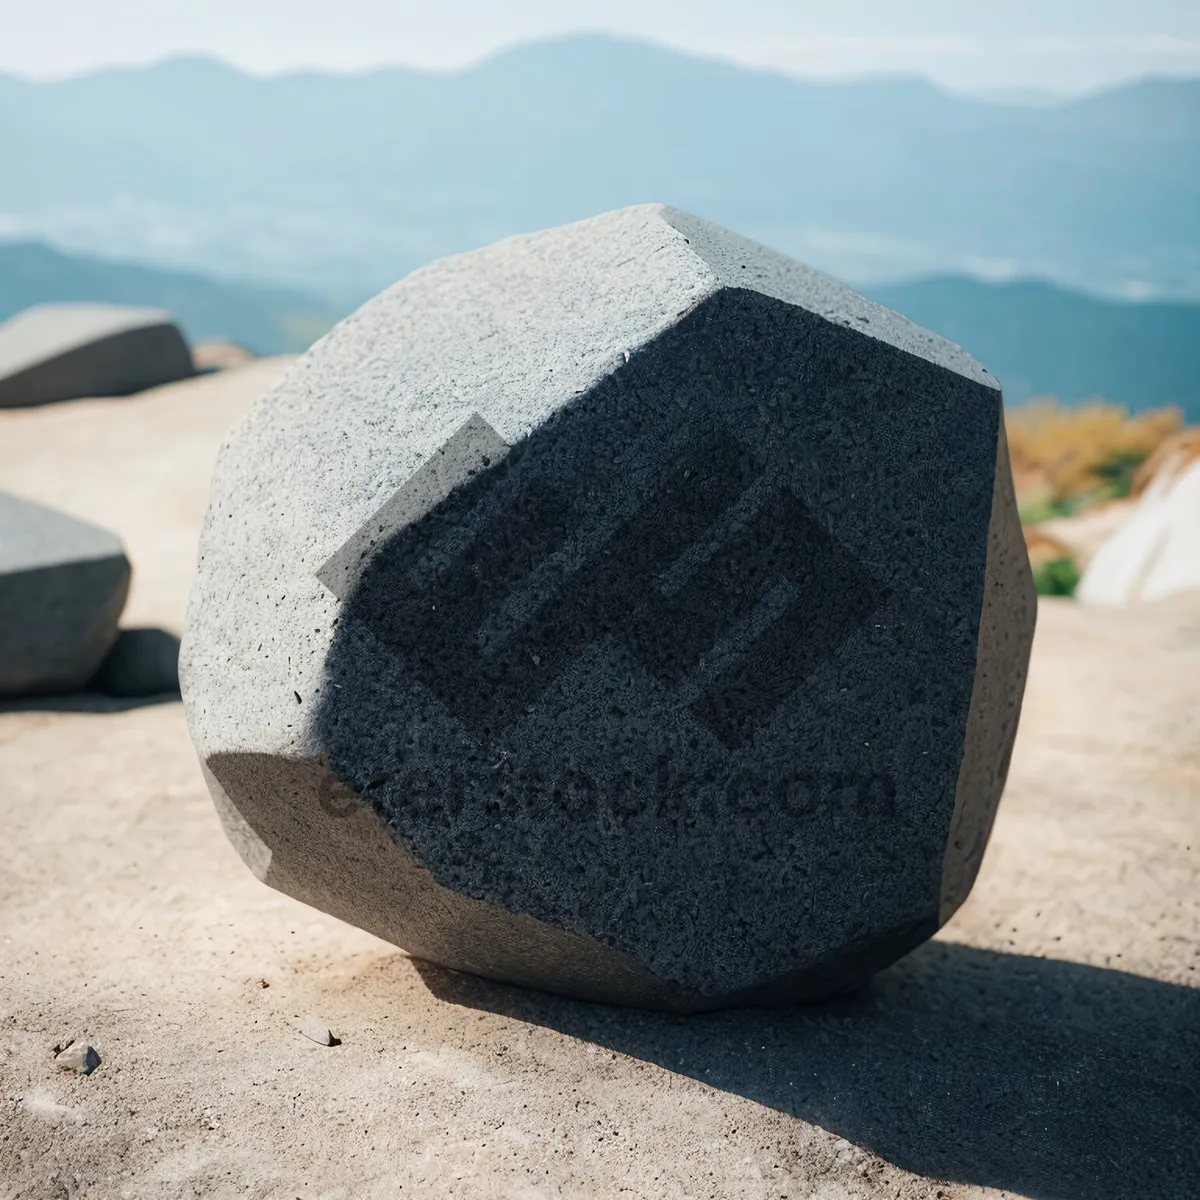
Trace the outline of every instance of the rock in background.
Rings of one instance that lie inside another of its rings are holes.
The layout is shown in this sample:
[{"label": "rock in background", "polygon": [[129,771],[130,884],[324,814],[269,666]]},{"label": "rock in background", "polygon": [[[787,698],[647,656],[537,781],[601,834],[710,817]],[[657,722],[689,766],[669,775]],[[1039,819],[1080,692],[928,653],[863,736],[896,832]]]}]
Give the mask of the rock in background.
[{"label": "rock in background", "polygon": [[17,407],[85,397],[123,395],[188,377],[194,372],[190,349],[169,313],[161,310],[102,304],[39,304],[0,324],[0,407]]},{"label": "rock in background", "polygon": [[744,1002],[814,999],[850,988],[930,935],[962,902],[974,881],[1008,767],[1032,635],[1035,601],[1015,506],[996,381],[961,350],[788,259],[679,211],[648,205],[500,244],[423,268],[342,323],[261,402],[226,444],[214,483],[182,662],[190,725],[230,838],[265,881],[440,964],[593,999],[688,1010]]},{"label": "rock in background", "polygon": [[1142,466],[1134,480],[1134,499],[1121,526],[1096,550],[1075,594],[1084,603],[1121,606],[1142,602],[1154,602],[1190,592],[1200,592],[1200,430],[1186,429],[1167,439]]},{"label": "rock in background", "polygon": [[221,340],[209,339],[194,346],[192,350],[192,359],[195,370],[200,373],[231,369],[245,365],[254,360],[254,353],[246,347],[236,343]]},{"label": "rock in background", "polygon": [[72,691],[87,685],[117,637],[117,623],[128,593],[131,569],[119,538],[110,532],[51,509],[0,492],[0,697]]}]

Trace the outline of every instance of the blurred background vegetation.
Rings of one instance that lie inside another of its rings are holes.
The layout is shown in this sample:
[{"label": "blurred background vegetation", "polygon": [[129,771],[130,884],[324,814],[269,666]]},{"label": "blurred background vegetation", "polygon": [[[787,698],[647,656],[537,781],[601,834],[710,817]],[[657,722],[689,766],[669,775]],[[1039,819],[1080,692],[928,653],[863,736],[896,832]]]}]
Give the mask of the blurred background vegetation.
[{"label": "blurred background vegetation", "polygon": [[1066,405],[1049,396],[1007,409],[1006,428],[1019,508],[1038,592],[1047,595],[1072,595],[1083,571],[1058,522],[1073,518],[1090,519],[1100,527],[1112,505],[1124,505],[1144,488],[1152,474],[1156,453],[1179,434],[1184,424],[1183,412],[1173,405],[1132,414],[1127,408],[1098,398],[1081,404]]},{"label": "blurred background vegetation", "polygon": [[1172,406],[1132,414],[1123,406],[1097,399],[1078,405],[1063,405],[1052,397],[1042,397],[1009,409],[1007,416],[1007,433],[1023,523],[1033,524],[1055,517],[1069,516],[1099,502],[1129,496],[1137,467],[1170,435],[1183,426],[1182,410]]}]

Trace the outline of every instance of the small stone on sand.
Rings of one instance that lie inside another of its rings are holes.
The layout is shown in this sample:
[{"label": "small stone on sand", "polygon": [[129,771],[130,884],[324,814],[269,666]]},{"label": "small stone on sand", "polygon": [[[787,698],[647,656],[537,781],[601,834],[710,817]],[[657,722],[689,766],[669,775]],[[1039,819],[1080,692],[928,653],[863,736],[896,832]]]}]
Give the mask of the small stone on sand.
[{"label": "small stone on sand", "polygon": [[327,1025],[315,1016],[306,1016],[300,1020],[297,1026],[298,1031],[306,1038],[320,1045],[331,1046],[339,1044],[339,1040],[335,1038]]},{"label": "small stone on sand", "polygon": [[74,1041],[56,1055],[55,1062],[60,1068],[84,1074],[89,1075],[100,1065],[101,1060],[96,1050],[90,1044],[80,1041]]}]

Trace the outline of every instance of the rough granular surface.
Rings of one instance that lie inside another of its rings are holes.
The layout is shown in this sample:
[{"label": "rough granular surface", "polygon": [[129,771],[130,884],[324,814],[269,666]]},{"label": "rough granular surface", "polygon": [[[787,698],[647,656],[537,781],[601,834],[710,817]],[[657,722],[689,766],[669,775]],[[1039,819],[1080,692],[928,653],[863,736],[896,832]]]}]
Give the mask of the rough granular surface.
[{"label": "rough granular surface", "polygon": [[929,936],[966,897],[983,853],[1012,750],[1036,608],[1015,510],[996,381],[960,350],[774,252],[676,210],[647,205],[510,241],[426,267],[368,303],[303,357],[229,438],[218,463],[181,663],[191,730],[229,836],[265,881],[442,965],[591,998],[678,1009],[821,997],[847,989]]}]

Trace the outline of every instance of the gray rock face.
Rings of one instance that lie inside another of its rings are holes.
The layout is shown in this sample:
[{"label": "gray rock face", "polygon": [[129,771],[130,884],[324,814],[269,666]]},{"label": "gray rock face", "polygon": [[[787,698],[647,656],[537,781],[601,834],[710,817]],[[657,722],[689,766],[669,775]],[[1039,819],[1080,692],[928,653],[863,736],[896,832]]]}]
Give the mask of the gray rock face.
[{"label": "gray rock face", "polygon": [[92,681],[93,688],[110,696],[128,698],[158,695],[178,690],[179,639],[168,631],[156,628],[133,628],[121,630],[115,642]]},{"label": "gray rock face", "polygon": [[370,302],[314,347],[227,440],[217,468],[181,664],[191,730],[228,835],[264,881],[439,964],[587,998],[682,1010],[823,997],[852,987],[932,933],[964,899],[975,877],[1004,782],[1022,696],[1036,603],[1016,513],[996,381],[959,349],[782,256],[675,209],[644,205],[426,266]]},{"label": "gray rock face", "polygon": [[103,529],[17,497],[0,493],[0,697],[72,691],[87,685],[116,639],[118,620],[127,596],[131,570],[119,538]]},{"label": "gray rock face", "polygon": [[82,397],[123,395],[187,377],[194,373],[190,350],[170,314],[162,310],[102,304],[46,304],[35,306],[0,324],[0,407],[27,406]]}]

